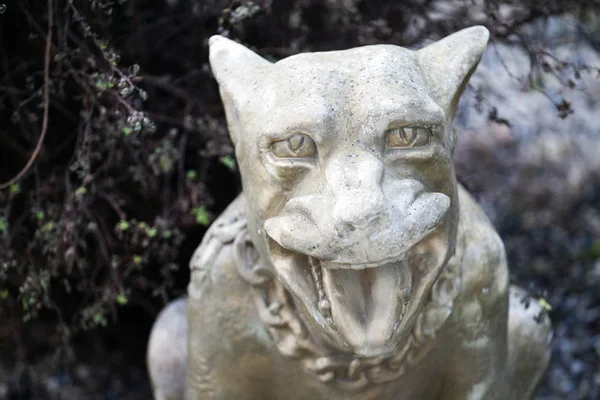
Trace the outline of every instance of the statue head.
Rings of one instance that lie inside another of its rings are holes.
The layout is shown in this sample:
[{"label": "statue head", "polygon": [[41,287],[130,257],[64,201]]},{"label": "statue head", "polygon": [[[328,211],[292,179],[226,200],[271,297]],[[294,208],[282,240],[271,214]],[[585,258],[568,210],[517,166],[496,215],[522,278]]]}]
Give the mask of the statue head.
[{"label": "statue head", "polygon": [[415,51],[392,45],[373,45],[348,50],[297,54],[273,64],[240,44],[220,36],[210,38],[210,63],[220,89],[231,137],[234,144],[246,200],[249,235],[262,258],[268,261],[275,275],[292,294],[298,310],[313,336],[336,349],[361,356],[387,355],[405,342],[432,287],[454,250],[458,220],[457,187],[452,157],[456,137],[452,124],[460,95],[480,59],[488,39],[488,31],[482,27],[471,27]]}]

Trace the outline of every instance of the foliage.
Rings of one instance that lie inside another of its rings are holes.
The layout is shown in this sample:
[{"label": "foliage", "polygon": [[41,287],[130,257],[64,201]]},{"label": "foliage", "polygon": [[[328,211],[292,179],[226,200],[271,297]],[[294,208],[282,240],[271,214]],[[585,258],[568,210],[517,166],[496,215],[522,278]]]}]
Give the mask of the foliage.
[{"label": "foliage", "polygon": [[[200,115],[185,128],[160,126],[145,110],[148,94],[141,86],[140,65],[123,65],[117,51],[110,42],[96,34],[110,18],[118,4],[106,1],[48,3],[48,9],[22,3],[8,10],[20,21],[2,26],[3,43],[14,33],[28,45],[23,47],[3,46],[4,71],[0,91],[0,118],[6,130],[2,135],[3,181],[9,180],[0,193],[0,285],[5,300],[20,308],[26,322],[44,310],[52,311],[65,343],[73,333],[108,324],[118,307],[157,293],[165,301],[173,296],[174,272],[179,269],[178,255],[187,231],[197,225],[207,226],[210,218],[205,206],[213,204],[203,180],[196,179],[197,169],[202,167],[194,155],[201,151],[206,158],[226,156],[231,151],[210,137],[222,133],[221,125]],[[38,50],[46,46],[51,50],[46,55]],[[40,147],[39,153],[30,153],[32,147]],[[52,11],[65,9],[62,15]],[[42,135],[38,133],[42,119]]]}]

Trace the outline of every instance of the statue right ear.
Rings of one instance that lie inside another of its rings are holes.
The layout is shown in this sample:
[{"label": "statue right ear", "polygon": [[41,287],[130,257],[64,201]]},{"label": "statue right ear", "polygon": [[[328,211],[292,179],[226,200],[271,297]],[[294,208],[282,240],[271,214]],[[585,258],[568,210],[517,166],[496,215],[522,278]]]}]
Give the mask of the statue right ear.
[{"label": "statue right ear", "polygon": [[435,97],[435,99],[447,114],[450,120],[454,118],[459,99],[467,83],[469,78],[476,68],[482,56],[489,38],[489,31],[484,26],[475,26],[462,30],[444,38],[416,52],[418,61]]},{"label": "statue right ear", "polygon": [[249,49],[238,43],[219,35],[214,35],[209,40],[209,62],[214,76],[218,83],[221,96],[225,109],[231,139],[236,144],[240,131],[240,127],[238,115],[241,110],[252,108],[251,102],[255,102],[258,94],[258,84],[260,80],[260,74],[264,73],[272,64]]}]

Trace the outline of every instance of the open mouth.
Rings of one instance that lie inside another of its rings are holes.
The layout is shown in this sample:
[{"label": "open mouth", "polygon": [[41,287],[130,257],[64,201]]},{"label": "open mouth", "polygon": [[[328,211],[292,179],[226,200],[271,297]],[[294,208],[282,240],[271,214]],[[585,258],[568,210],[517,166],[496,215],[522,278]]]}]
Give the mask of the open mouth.
[{"label": "open mouth", "polygon": [[363,356],[379,355],[389,351],[395,333],[400,327],[408,309],[412,286],[412,276],[409,268],[399,259],[383,260],[377,263],[344,264],[322,261],[313,257],[296,253],[283,248],[271,240],[271,251],[275,253],[274,264],[284,282],[303,303],[324,329],[333,328],[329,336],[349,347],[357,354]]}]

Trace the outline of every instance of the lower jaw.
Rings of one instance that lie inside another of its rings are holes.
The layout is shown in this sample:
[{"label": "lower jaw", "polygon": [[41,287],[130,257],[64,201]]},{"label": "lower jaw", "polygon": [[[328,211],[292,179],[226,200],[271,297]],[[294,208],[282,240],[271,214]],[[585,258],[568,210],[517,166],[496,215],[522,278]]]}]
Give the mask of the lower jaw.
[{"label": "lower jaw", "polygon": [[358,356],[369,357],[388,354],[394,350],[397,337],[401,329],[408,305],[412,286],[410,270],[401,262],[392,263],[375,267],[362,269],[341,268],[329,269],[327,263],[310,259],[313,278],[319,297],[319,310],[337,332],[346,347]]}]

